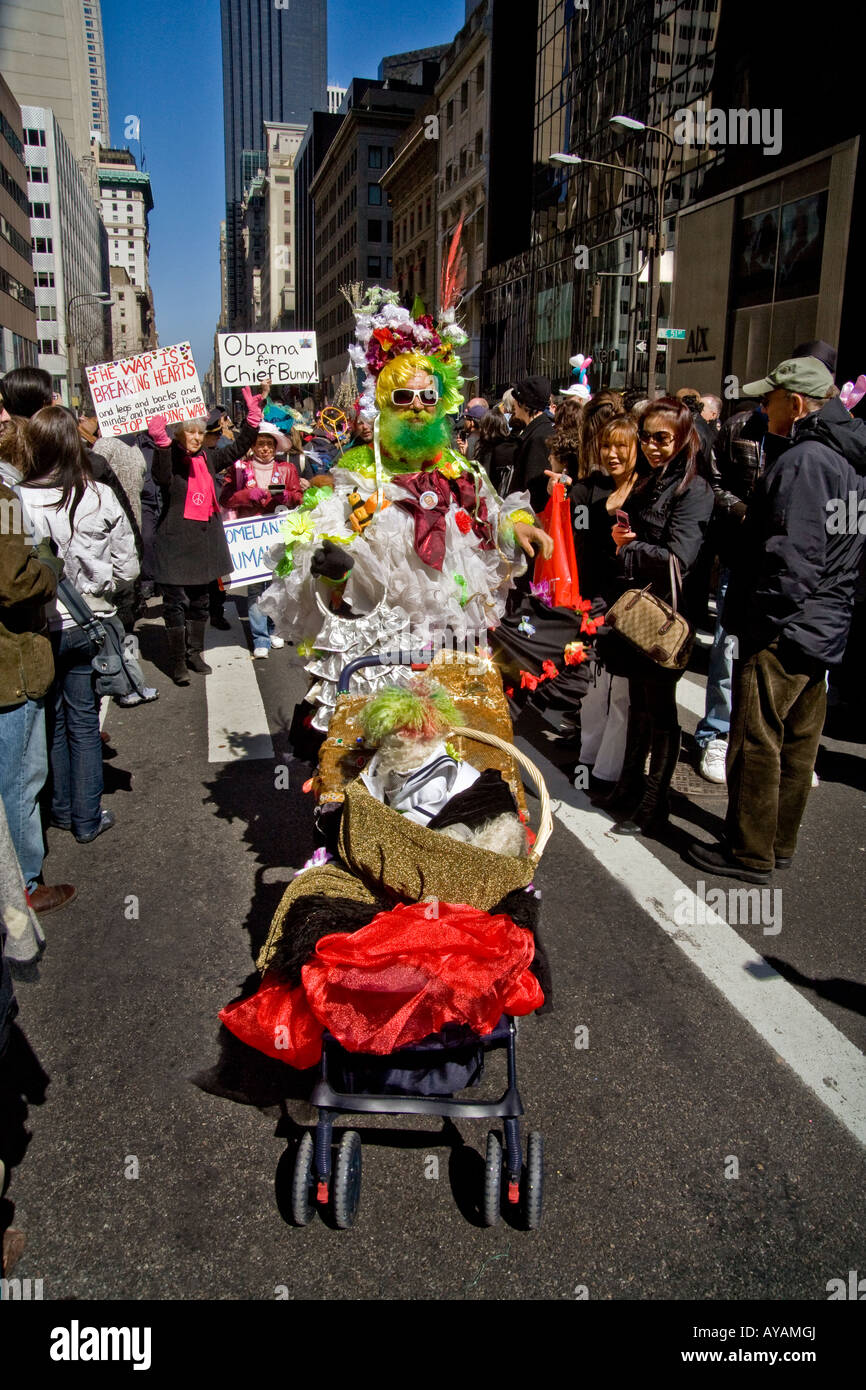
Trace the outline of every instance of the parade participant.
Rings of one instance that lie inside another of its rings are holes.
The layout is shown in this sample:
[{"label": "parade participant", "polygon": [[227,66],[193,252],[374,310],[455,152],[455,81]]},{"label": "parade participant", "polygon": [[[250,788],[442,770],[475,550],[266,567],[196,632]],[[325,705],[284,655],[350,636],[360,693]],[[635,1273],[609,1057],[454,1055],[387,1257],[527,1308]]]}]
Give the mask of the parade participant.
[{"label": "parade participant", "polygon": [[[232,564],[216,496],[217,467],[212,452],[203,448],[207,420],[187,420],[177,427],[173,441],[168,435],[164,415],[148,419],[148,431],[156,446],[152,468],[153,479],[168,492],[168,500],[156,532],[154,547],[154,576],[164,600],[164,613],[171,665],[170,675],[176,685],[189,685],[188,669],[207,675],[211,671],[202,658],[208,612],[208,588],[212,581],[231,572]],[[255,441],[270,383],[265,381],[257,398],[244,387],[248,413],[233,445],[222,452],[218,467],[224,468],[245,454]]]},{"label": "parade participant", "polygon": [[[265,423],[260,426],[256,440],[247,456],[233,465],[220,497],[220,506],[226,516],[232,519],[273,514],[278,507],[293,508],[300,503],[308,483],[300,479],[297,468],[289,461],[276,462],[277,445],[281,440],[275,428]],[[281,648],[285,641],[273,633],[273,621],[260,611],[257,600],[268,586],[269,581],[249,586],[247,591],[248,615],[254,645],[253,656],[258,659],[267,658],[271,647]]]},{"label": "parade participant", "polygon": [[[358,343],[349,350],[354,365],[366,369],[360,416],[374,423],[374,445],[353,447],[333,466],[333,488],[310,487],[300,508],[288,515],[274,582],[261,601],[262,610],[275,619],[277,631],[295,640],[314,683],[307,698],[315,708],[311,724],[324,732],[333,708],[340,669],[353,657],[408,643],[417,649],[446,629],[460,642],[474,642],[501,618],[512,578],[526,568],[521,548],[531,556],[534,542],[548,552],[551,542],[536,526],[525,493],[502,501],[484,474],[450,446],[450,418],[461,405],[457,344],[465,340],[447,303],[440,332],[428,316],[416,320],[397,303],[396,293],[373,286],[362,300],[359,286],[352,297],[358,323]],[[390,680],[394,669],[386,665],[356,677],[356,688],[371,690]]]}]

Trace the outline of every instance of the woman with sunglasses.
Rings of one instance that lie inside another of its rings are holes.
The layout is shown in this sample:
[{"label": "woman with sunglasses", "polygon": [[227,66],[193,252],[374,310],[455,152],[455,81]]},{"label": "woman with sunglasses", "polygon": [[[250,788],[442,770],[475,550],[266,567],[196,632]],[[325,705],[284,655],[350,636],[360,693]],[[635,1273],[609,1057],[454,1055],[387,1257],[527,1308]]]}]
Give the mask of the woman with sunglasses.
[{"label": "woman with sunglasses", "polygon": [[[694,566],[702,546],[713,507],[713,493],[707,481],[697,473],[698,438],[691,411],[682,402],[667,397],[647,405],[638,422],[644,475],[619,508],[628,515],[628,525],[617,520],[611,529],[619,563],[622,589],[651,586],[654,594],[671,603],[670,556],[675,556],[683,579]],[[679,756],[680,736],[675,689],[682,671],[668,671],[622,641],[616,656],[629,680],[629,713],[625,756],[617,786],[601,804],[618,819],[614,832],[625,834],[653,833],[668,821],[669,790]],[[621,643],[617,634],[611,633],[606,643]],[[651,755],[648,775],[643,774],[647,755]],[[678,594],[678,609],[685,607]]]}]

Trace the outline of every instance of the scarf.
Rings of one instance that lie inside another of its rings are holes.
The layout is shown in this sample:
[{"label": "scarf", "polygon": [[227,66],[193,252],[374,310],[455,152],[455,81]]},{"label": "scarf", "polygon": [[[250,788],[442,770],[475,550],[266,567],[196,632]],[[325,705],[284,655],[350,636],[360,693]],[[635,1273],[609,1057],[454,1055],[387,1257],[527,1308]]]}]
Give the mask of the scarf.
[{"label": "scarf", "polygon": [[188,459],[190,469],[184,513],[185,519],[207,522],[212,514],[218,509],[213,479],[204,453]]},{"label": "scarf", "polygon": [[420,559],[429,566],[441,572],[445,555],[446,516],[454,500],[467,516],[466,530],[471,528],[480,541],[483,549],[492,548],[486,503],[483,498],[476,499],[475,487],[470,476],[465,473],[454,479],[447,478],[438,468],[418,473],[397,475],[393,481],[411,496],[406,499],[397,500],[397,505],[414,515],[414,548]]}]

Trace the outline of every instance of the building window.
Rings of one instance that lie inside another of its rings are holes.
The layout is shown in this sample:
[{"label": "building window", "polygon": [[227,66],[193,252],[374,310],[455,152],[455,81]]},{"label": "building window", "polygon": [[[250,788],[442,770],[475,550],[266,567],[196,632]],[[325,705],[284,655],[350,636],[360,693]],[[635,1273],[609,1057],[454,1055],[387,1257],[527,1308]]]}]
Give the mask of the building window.
[{"label": "building window", "polygon": [[393,263],[392,258],[388,257],[387,262],[386,274],[388,279],[393,278]]},{"label": "building window", "polygon": [[53,253],[53,242],[51,238],[40,237],[32,238],[32,250],[37,253]]},{"label": "building window", "polygon": [[25,138],[25,144],[29,145],[45,147],[46,143],[45,130],[29,128],[24,132]]},{"label": "building window", "polygon": [[368,204],[374,206],[381,206],[382,202],[382,191],[381,186],[377,183],[368,184]]},{"label": "building window", "polygon": [[469,80],[462,82],[460,93],[460,107],[461,113],[465,112],[468,108]]},{"label": "building window", "polygon": [[291,203],[291,192],[292,191],[288,190],[284,192],[284,203],[288,204]]},{"label": "building window", "polygon": [[388,220],[387,226],[386,239],[389,244],[393,241],[393,222]]},{"label": "building window", "polygon": [[379,219],[368,219],[367,228],[367,239],[371,242],[382,242],[382,221]]},{"label": "building window", "polygon": [[483,58],[476,67],[476,78],[477,92],[479,93],[483,92],[485,83],[485,64]]},{"label": "building window", "polygon": [[367,277],[376,277],[381,276],[382,270],[382,261],[380,256],[371,256],[367,258]]},{"label": "building window", "polygon": [[452,98],[447,104],[446,111],[446,127],[449,128],[453,126],[454,120],[454,102]]},{"label": "building window", "polygon": [[381,169],[382,165],[383,147],[377,146],[370,146],[368,150],[368,168],[375,169]]},{"label": "building window", "polygon": [[54,272],[40,271],[35,274],[35,282],[37,286],[45,288],[50,287],[54,287],[55,283]]},{"label": "building window", "polygon": [[38,307],[38,319],[44,321],[56,320],[56,306],[47,305],[43,305]]}]

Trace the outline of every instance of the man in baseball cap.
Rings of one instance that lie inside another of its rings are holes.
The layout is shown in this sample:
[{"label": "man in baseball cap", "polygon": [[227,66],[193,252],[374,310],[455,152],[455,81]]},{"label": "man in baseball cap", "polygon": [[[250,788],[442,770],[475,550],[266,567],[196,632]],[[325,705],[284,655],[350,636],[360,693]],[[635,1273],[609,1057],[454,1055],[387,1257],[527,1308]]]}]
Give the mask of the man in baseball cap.
[{"label": "man in baseball cap", "polygon": [[826,671],[843,659],[852,615],[856,579],[866,537],[859,532],[859,514],[866,505],[866,423],[853,419],[838,398],[829,369],[817,357],[785,359],[763,379],[744,386],[743,394],[764,399],[769,424],[764,449],[769,463],[750,498],[723,612],[723,628],[738,640],[726,766],[729,799],[723,843],[717,847],[694,843],[686,854],[701,869],[755,883],[768,883],[773,870],[787,868],[795,851],[800,823],[806,808],[826,707]]}]

